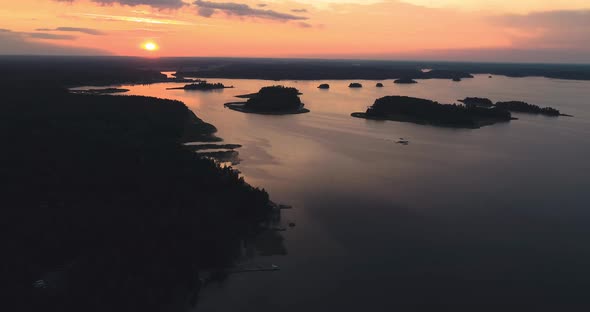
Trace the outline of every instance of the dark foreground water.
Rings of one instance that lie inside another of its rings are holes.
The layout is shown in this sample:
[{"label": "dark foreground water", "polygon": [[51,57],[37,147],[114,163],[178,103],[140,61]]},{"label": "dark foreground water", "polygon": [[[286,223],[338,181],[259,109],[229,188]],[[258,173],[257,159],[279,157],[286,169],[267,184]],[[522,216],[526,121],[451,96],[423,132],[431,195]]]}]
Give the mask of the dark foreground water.
[{"label": "dark foreground water", "polygon": [[[219,127],[219,135],[228,143],[242,144],[239,168],[249,183],[266,188],[275,201],[293,205],[294,209],[283,212],[285,223],[295,222],[297,226],[284,234],[289,256],[257,259],[253,262],[279,264],[281,271],[235,274],[225,284],[210,286],[202,292],[198,311],[394,311],[457,311],[518,311],[576,309],[590,306],[590,194],[590,83],[539,78],[515,78],[478,76],[458,83],[446,80],[421,81],[415,85],[395,85],[390,81],[384,81],[385,88],[375,88],[375,81],[362,81],[364,89],[348,89],[349,81],[279,82],[299,89],[305,94],[301,97],[312,113],[287,116],[268,116],[245,114],[225,109],[222,103],[234,101],[233,96],[257,91],[260,87],[278,83],[258,80],[210,80],[237,87],[213,92],[164,90],[175,85],[123,86],[135,94],[183,100],[199,117]],[[522,100],[542,106],[552,106],[575,116],[554,118],[514,113],[520,120],[473,130],[447,129],[388,121],[371,121],[349,117],[351,112],[363,111],[377,98],[386,95],[406,95],[450,102],[468,96],[488,97],[494,100]],[[317,90],[317,85],[324,82],[332,84],[331,90]],[[394,143],[401,137],[411,141],[407,147]]]}]

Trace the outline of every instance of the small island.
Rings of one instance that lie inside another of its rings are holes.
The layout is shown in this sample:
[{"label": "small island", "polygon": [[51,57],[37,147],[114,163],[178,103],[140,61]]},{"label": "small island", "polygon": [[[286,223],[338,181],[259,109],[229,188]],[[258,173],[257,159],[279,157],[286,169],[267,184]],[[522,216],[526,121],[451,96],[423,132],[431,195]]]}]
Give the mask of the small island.
[{"label": "small island", "polygon": [[380,88],[384,87],[383,83],[377,83],[376,86],[378,88]]},{"label": "small island", "polygon": [[184,87],[167,88],[167,90],[176,90],[180,89],[187,90],[192,90],[205,91],[216,90],[220,89],[233,88],[233,86],[226,86],[221,83],[209,83],[206,81],[198,81],[200,82],[185,85]]},{"label": "small island", "polygon": [[494,105],[498,108],[503,109],[514,112],[528,113],[533,114],[539,114],[547,116],[555,117],[560,116],[570,116],[572,115],[563,114],[558,110],[554,108],[550,107],[545,107],[543,108],[535,105],[520,101],[509,101],[505,102],[498,102]]},{"label": "small island", "polygon": [[246,113],[271,114],[275,115],[307,113],[309,110],[304,108],[304,105],[299,96],[301,94],[298,89],[290,87],[280,86],[270,86],[268,87],[263,87],[258,93],[239,96],[241,98],[248,98],[247,102],[236,102],[226,103],[225,106],[230,109]]},{"label": "small island", "polygon": [[487,98],[471,97],[466,97],[466,98],[462,100],[458,100],[458,101],[463,103],[466,105],[471,105],[483,107],[490,107],[494,106],[494,104],[491,100]]},{"label": "small island", "polygon": [[497,108],[486,108],[475,106],[467,106],[451,104],[442,104],[430,100],[404,96],[387,96],[376,100],[374,104],[368,108],[366,112],[359,112],[351,114],[353,117],[378,120],[389,120],[446,127],[463,128],[478,128],[500,122],[506,122],[513,119],[509,111]]},{"label": "small island", "polygon": [[70,90],[71,93],[84,94],[94,95],[107,94],[124,93],[129,91],[129,89],[117,88],[103,88],[101,89],[84,89]]},{"label": "small island", "polygon": [[414,84],[418,83],[418,82],[410,78],[402,78],[395,80],[394,83],[399,84]]},{"label": "small island", "polygon": [[451,81],[458,82],[462,81],[462,79],[458,77],[455,77],[451,79],[453,80]]},{"label": "small island", "polygon": [[363,87],[362,84],[358,83],[351,83],[350,85],[349,83],[349,88],[361,88]]},{"label": "small island", "polygon": [[320,89],[330,89],[330,85],[328,84],[321,84],[317,87]]}]

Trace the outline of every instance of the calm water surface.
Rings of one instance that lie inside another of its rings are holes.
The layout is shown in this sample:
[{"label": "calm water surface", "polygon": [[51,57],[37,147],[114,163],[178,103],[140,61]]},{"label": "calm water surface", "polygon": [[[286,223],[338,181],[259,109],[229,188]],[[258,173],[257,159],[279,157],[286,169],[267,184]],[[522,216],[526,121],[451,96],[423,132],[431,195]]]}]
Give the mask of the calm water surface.
[{"label": "calm water surface", "polygon": [[[590,283],[590,83],[539,78],[516,78],[496,77],[488,80],[487,75],[461,81],[429,80],[413,85],[398,85],[383,80],[385,88],[375,88],[376,81],[362,81],[364,89],[348,89],[349,81],[283,81],[279,84],[299,88],[310,114],[275,116],[245,114],[225,109],[223,103],[235,100],[233,96],[257,91],[261,87],[278,83],[269,81],[211,79],[237,88],[211,92],[164,90],[177,84],[157,84],[145,86],[125,86],[133,94],[181,100],[201,118],[217,126],[226,143],[242,144],[238,168],[250,183],[268,190],[273,200],[293,205],[294,209],[284,212],[284,221],[298,224],[283,235],[289,255],[259,261],[281,265],[281,272],[236,274],[223,285],[209,287],[202,292],[198,311],[388,311],[443,310],[552,309],[556,307],[590,305],[586,298]],[[553,118],[515,113],[519,120],[475,130],[448,129],[388,121],[372,121],[350,117],[350,113],[365,110],[375,99],[386,95],[406,95],[447,102],[470,96],[488,97],[494,100],[522,100],[542,106],[551,106],[576,117]],[[319,83],[331,83],[331,90],[317,90]],[[411,141],[407,147],[394,142],[402,137]]]}]

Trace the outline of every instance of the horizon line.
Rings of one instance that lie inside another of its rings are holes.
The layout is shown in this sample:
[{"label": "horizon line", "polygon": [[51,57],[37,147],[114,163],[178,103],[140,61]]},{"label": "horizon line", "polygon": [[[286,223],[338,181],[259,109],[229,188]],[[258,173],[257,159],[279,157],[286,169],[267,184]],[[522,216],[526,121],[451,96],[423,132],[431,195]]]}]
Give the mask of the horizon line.
[{"label": "horizon line", "polygon": [[0,58],[13,57],[31,57],[60,58],[131,58],[148,60],[169,59],[231,59],[254,60],[305,60],[328,61],[360,61],[379,62],[432,63],[451,63],[474,64],[512,64],[516,65],[520,64],[525,65],[578,65],[589,66],[590,62],[547,62],[501,61],[476,61],[464,60],[460,61],[454,60],[432,59],[396,59],[374,58],[340,58],[336,57],[332,58],[316,57],[262,57],[246,56],[242,57],[234,56],[151,56],[129,55],[107,55],[59,54],[0,54]]}]

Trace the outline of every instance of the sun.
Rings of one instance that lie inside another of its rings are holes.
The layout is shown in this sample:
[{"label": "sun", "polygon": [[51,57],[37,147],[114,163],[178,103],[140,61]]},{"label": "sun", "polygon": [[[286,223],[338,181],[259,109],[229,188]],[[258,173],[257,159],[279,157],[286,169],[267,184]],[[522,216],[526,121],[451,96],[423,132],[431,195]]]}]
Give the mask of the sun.
[{"label": "sun", "polygon": [[158,45],[155,43],[151,41],[149,41],[142,44],[142,48],[148,51],[155,51],[159,49]]}]

